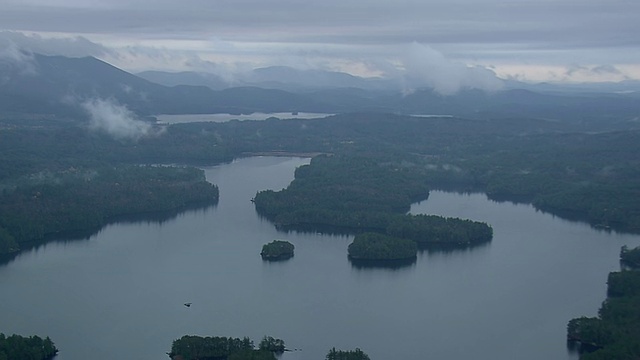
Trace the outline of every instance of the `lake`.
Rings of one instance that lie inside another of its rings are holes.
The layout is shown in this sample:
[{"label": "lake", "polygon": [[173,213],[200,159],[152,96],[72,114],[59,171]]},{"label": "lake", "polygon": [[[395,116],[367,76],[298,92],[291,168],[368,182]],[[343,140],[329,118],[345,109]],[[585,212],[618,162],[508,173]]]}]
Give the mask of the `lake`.
[{"label": "lake", "polygon": [[[568,221],[537,211],[529,205],[490,202],[484,195],[432,192],[428,200],[412,206],[411,212],[436,214],[489,222],[495,230],[492,243],[472,249],[448,252],[421,252],[415,263],[400,268],[363,268],[350,265],[346,250],[353,237],[303,233],[282,233],[257,215],[250,200],[258,190],[283,188],[292,180],[294,168],[310,161],[302,158],[252,157],[205,169],[207,178],[221,188],[218,206],[189,211],[162,222],[144,222],[111,224],[87,239],[54,242],[23,253],[0,268],[0,333],[50,336],[60,350],[57,360],[103,359],[166,359],[173,340],[186,334],[214,336],[250,337],[257,343],[264,334],[283,339],[289,348],[302,349],[284,354],[282,360],[323,360],[329,348],[347,349],[362,348],[373,360],[476,359],[577,359],[566,347],[565,332],[567,320],[581,315],[594,316],[606,295],[607,273],[619,269],[618,256],[621,245],[639,246],[640,236],[594,230],[585,224]],[[296,246],[294,258],[284,262],[264,263],[259,256],[262,245],[275,239],[289,240]]]},{"label": "lake", "polygon": [[158,124],[174,124],[181,123],[204,122],[227,122],[233,120],[245,121],[246,120],[264,120],[271,117],[275,117],[281,119],[302,119],[323,118],[334,114],[320,113],[314,113],[300,112],[295,114],[295,115],[290,112],[280,113],[255,113],[247,115],[217,114],[192,114],[158,115],[156,116]]}]

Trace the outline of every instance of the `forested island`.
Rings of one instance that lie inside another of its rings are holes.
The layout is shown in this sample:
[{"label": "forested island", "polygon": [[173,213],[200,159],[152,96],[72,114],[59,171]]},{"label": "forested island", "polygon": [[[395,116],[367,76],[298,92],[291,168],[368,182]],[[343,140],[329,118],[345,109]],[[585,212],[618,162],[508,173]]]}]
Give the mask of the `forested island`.
[{"label": "forested island", "polygon": [[358,260],[370,260],[374,261],[387,260],[401,260],[412,259],[417,256],[417,244],[412,240],[397,238],[377,233],[365,233],[356,235],[353,241],[348,247],[348,255],[351,259]]},{"label": "forested island", "polygon": [[[173,360],[276,360],[274,353],[281,353],[284,349],[284,343],[282,340],[265,337],[261,342],[258,349],[254,348],[254,342],[247,337],[242,338],[220,337],[206,337],[185,335],[179,339],[175,340],[171,346],[171,350],[167,355]],[[276,351],[270,350],[270,347],[277,345],[281,346]]]},{"label": "forested island", "polygon": [[354,350],[337,350],[333,347],[326,356],[324,360],[370,360],[369,356],[360,349],[358,347]]},{"label": "forested island", "polygon": [[610,359],[631,360],[640,358],[640,266],[634,262],[640,252],[640,247],[630,250],[623,246],[621,253],[621,259],[627,266],[632,266],[631,270],[610,273],[608,279],[607,299],[603,303],[598,312],[598,316],[593,318],[583,317],[572,319],[567,325],[567,336],[570,343],[579,343],[581,354],[580,358],[584,360],[601,360]]},{"label": "forested island", "polygon": [[19,335],[15,335],[6,336],[2,333],[0,333],[0,360],[15,360],[19,359],[40,360],[46,360],[53,359],[58,352],[58,350],[48,336],[44,339],[37,336],[24,337]]},{"label": "forested island", "polygon": [[[178,339],[173,341],[171,349],[167,354],[172,360],[277,360],[275,355],[279,355],[287,350],[283,340],[274,338],[270,336],[264,336],[256,349],[253,341],[247,337],[242,338],[222,337],[207,337],[186,335]],[[325,360],[370,360],[369,356],[357,347],[355,350],[337,350],[333,348],[326,355]]]},{"label": "forested island", "polygon": [[288,229],[356,233],[369,232],[356,238],[353,245],[354,252],[349,251],[349,256],[354,259],[385,260],[395,260],[415,257],[415,244],[425,247],[432,245],[466,247],[490,241],[493,235],[491,227],[484,223],[458,219],[450,219],[438,216],[406,215],[411,203],[428,198],[428,187],[423,177],[418,173],[391,163],[383,163],[367,158],[322,155],[313,158],[310,164],[297,168],[295,178],[288,188],[278,191],[267,190],[257,193],[254,200],[258,213],[274,222],[279,228]]},{"label": "forested island", "polygon": [[267,244],[263,245],[262,250],[260,254],[263,260],[276,261],[285,260],[290,258],[294,256],[294,245],[287,241],[275,240]]}]

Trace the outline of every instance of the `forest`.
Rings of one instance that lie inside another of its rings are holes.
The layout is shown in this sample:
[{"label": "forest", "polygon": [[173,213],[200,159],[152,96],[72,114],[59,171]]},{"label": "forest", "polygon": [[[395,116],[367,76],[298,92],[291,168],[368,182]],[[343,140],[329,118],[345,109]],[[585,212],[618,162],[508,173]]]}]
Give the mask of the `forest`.
[{"label": "forest", "polygon": [[580,359],[585,360],[603,360],[607,359],[626,360],[638,359],[640,355],[640,268],[637,263],[627,261],[631,258],[635,259],[640,252],[640,247],[630,250],[623,247],[621,253],[621,260],[633,268],[626,270],[610,273],[608,279],[607,297],[598,312],[598,316],[593,318],[583,317],[572,319],[567,325],[567,336],[570,343],[578,343],[582,353]]},{"label": "forest", "polygon": [[242,339],[228,337],[205,337],[185,335],[179,339],[175,340],[172,345],[171,350],[167,355],[173,360],[225,360],[229,359],[234,360],[275,360],[276,358],[272,352],[263,348],[255,349],[253,341],[246,337]]},{"label": "forest", "polygon": [[[206,337],[189,335],[185,335],[179,339],[173,341],[171,349],[167,354],[172,360],[277,360],[276,355],[280,355],[285,351],[290,351],[285,348],[285,341],[269,336],[264,336],[256,349],[253,341],[247,337],[242,338],[220,337]],[[355,350],[336,350],[335,347],[330,349],[326,356],[325,360],[370,360],[369,356],[357,347]]]},{"label": "forest", "polygon": [[[156,135],[133,140],[114,139],[106,134],[90,131],[73,120],[29,120],[7,118],[0,120],[0,146],[3,156],[0,160],[0,187],[14,186],[26,176],[44,171],[56,172],[79,166],[91,167],[104,164],[170,164],[210,165],[257,153],[323,153],[353,159],[352,164],[365,159],[397,170],[410,177],[405,185],[414,184],[412,179],[419,178],[423,188],[486,192],[492,199],[527,202],[542,210],[567,218],[589,222],[593,226],[640,233],[640,206],[635,200],[640,192],[640,183],[636,180],[640,174],[640,130],[602,131],[602,124],[551,121],[523,118],[475,120],[455,118],[427,118],[375,113],[357,113],[305,120],[270,119],[263,121],[232,121],[225,123],[192,123],[167,126],[157,125]],[[390,205],[380,201],[378,205],[386,208],[399,206],[395,195],[389,195]],[[415,200],[418,196],[409,188],[403,195]],[[426,191],[420,190],[420,197],[426,196]]]},{"label": "forest", "polygon": [[417,252],[417,244],[412,240],[397,238],[377,233],[363,233],[355,236],[354,240],[348,247],[348,254],[349,258],[357,260],[399,260],[416,258]]},{"label": "forest", "polygon": [[33,360],[48,360],[54,358],[58,351],[53,342],[47,337],[43,339],[37,336],[24,337],[19,335],[6,336],[0,332],[0,360],[12,360],[16,359]]},{"label": "forest", "polygon": [[218,198],[218,190],[216,186],[205,181],[204,174],[201,170],[193,168],[158,166],[129,166],[108,166],[87,168],[71,167],[65,170],[55,172],[45,171],[28,176],[13,188],[5,188],[0,199],[0,254],[14,253],[26,246],[56,235],[94,231],[105,224],[127,215],[156,214],[163,212],[176,212],[191,206],[201,206],[215,204]]},{"label": "forest", "polygon": [[263,245],[262,250],[260,254],[263,260],[268,260],[272,261],[285,260],[290,258],[294,256],[294,245],[287,241],[275,240],[267,244]]},{"label": "forest", "polygon": [[[297,168],[295,178],[287,188],[280,191],[265,190],[257,193],[254,199],[256,210],[259,214],[272,221],[281,229],[289,229],[354,233],[370,232],[356,238],[349,252],[350,257],[355,259],[392,260],[415,257],[415,246],[444,245],[462,247],[474,245],[492,240],[492,228],[487,224],[466,220],[445,218],[440,216],[406,215],[412,203],[428,198],[428,186],[420,173],[391,162],[382,162],[373,158],[334,155],[330,156],[322,155],[313,158],[310,164]],[[384,236],[373,236],[372,231]],[[407,245],[406,240],[414,245]]]}]

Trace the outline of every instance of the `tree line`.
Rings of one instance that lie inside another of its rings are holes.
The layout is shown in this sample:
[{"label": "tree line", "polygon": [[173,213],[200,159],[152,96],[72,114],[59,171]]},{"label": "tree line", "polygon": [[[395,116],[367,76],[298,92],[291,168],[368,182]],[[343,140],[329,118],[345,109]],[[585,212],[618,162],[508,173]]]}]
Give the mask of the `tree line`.
[{"label": "tree line", "polygon": [[[253,341],[247,337],[241,338],[200,336],[186,335],[173,341],[171,349],[167,354],[172,360],[277,360],[276,355],[282,354],[286,349],[284,341],[270,336],[264,336],[259,343],[258,347],[256,348]],[[325,360],[369,360],[369,356],[357,347],[355,350],[338,350],[331,348],[326,356]]]},{"label": "tree line", "polygon": [[213,204],[218,200],[218,188],[205,180],[203,171],[193,168],[158,166],[143,166],[123,165],[114,167],[110,166],[86,169],[73,167],[59,172],[45,172],[28,177],[18,186],[12,189],[5,189],[0,196],[0,254],[6,254],[18,251],[23,247],[52,235],[97,229],[108,222],[125,215],[129,215],[175,211],[191,206]]},{"label": "tree line", "polygon": [[58,351],[54,344],[49,337],[43,339],[36,335],[27,337],[21,336],[16,334],[8,336],[0,332],[0,360],[48,360],[54,358]]},{"label": "tree line", "polygon": [[[581,352],[580,360],[606,360],[610,359],[623,360],[634,360],[640,358],[640,272],[637,262],[625,262],[633,269],[610,273],[608,277],[607,298],[599,309],[597,317],[581,317],[570,320],[567,327],[567,336],[569,341],[579,343]],[[640,247],[630,250],[623,246],[621,253],[621,261],[636,259],[640,253]]]}]

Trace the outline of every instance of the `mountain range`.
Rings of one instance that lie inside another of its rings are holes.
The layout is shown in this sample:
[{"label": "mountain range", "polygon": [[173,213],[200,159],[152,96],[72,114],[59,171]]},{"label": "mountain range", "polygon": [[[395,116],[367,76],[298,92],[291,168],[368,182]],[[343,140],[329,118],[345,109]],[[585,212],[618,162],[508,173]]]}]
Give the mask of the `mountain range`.
[{"label": "mountain range", "polygon": [[379,78],[367,79],[344,73],[312,70],[298,70],[283,66],[257,69],[231,82],[212,74],[189,72],[176,73],[156,72],[145,72],[135,75],[92,57],[76,58],[33,54],[22,62],[0,58],[0,114],[30,113],[74,116],[83,115],[82,102],[92,99],[109,99],[123,105],[139,115],[224,113],[237,114],[288,112],[340,113],[349,112],[381,112],[462,116],[475,118],[498,117],[523,117],[553,120],[586,121],[595,118],[616,121],[636,121],[640,115],[640,86],[635,82],[586,86],[560,86],[552,84],[529,84],[507,81],[503,90],[492,92],[466,88],[453,95],[443,95],[427,88],[402,93],[392,81]]}]

